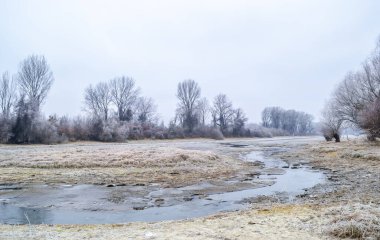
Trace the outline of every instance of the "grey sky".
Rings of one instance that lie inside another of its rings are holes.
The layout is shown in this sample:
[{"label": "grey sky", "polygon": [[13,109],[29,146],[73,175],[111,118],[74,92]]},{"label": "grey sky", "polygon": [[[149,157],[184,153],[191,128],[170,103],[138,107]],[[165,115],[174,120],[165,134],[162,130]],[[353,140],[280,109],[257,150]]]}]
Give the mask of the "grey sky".
[{"label": "grey sky", "polygon": [[280,106],[309,112],[317,117],[325,101],[334,87],[348,71],[357,69],[374,47],[380,32],[380,1],[319,0],[315,1],[244,1],[240,0],[222,1],[174,1],[114,1],[32,1],[0,0],[0,72],[8,71],[15,73],[21,60],[31,54],[41,54],[45,55],[54,73],[55,81],[44,107],[45,114],[73,115],[80,114],[83,107],[83,91],[89,84],[107,80],[122,75],[133,77],[142,90],[142,94],[153,98],[157,104],[159,113],[166,123],[173,117],[177,100],[175,96],[178,81],[190,78],[196,80],[202,88],[202,95],[211,100],[218,93],[226,93],[236,107],[242,107],[252,122],[259,122],[262,109],[267,106]]}]

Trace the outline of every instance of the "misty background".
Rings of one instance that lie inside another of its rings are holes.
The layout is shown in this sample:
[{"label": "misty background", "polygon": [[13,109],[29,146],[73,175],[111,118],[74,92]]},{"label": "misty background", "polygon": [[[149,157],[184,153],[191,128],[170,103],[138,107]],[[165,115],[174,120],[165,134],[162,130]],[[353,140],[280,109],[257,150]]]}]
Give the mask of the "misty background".
[{"label": "misty background", "polygon": [[143,95],[154,99],[161,117],[166,123],[173,117],[177,103],[176,92],[178,82],[191,78],[198,82],[202,90],[202,95],[210,100],[219,93],[226,93],[235,106],[243,108],[250,122],[259,122],[262,110],[268,106],[280,106],[287,109],[295,109],[311,113],[318,118],[325,102],[336,85],[349,71],[357,69],[374,48],[380,30],[380,1],[181,1],[14,1],[0,0],[0,72],[8,71],[12,74],[16,73],[21,60],[32,54],[41,54],[45,56],[54,74],[55,80],[43,109],[44,113],[73,116],[83,112],[84,102],[83,98],[85,87],[123,75],[133,77],[140,88]]}]

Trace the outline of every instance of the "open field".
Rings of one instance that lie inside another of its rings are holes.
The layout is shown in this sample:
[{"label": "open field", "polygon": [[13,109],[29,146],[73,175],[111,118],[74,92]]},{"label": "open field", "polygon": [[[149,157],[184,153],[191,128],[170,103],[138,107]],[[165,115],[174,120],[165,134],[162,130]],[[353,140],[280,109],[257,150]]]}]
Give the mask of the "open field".
[{"label": "open field", "polygon": [[[192,142],[184,141],[178,146],[170,142],[159,141],[155,142],[149,141],[143,141],[134,143],[118,144],[94,143],[77,143],[58,145],[45,145],[21,146],[1,145],[0,150],[0,183],[45,183],[96,184],[144,184],[157,183],[166,186],[179,186],[192,184],[207,179],[215,179],[228,178],[247,168],[250,164],[235,160],[230,156],[218,152],[184,149],[187,145],[191,146]],[[207,148],[208,141],[200,140],[204,142]]]},{"label": "open field", "polygon": [[[284,203],[279,197],[262,197],[246,200],[252,203],[250,209],[217,214],[211,216],[186,220],[151,223],[108,224],[102,225],[38,225],[34,226],[0,225],[0,239],[79,239],[218,239],[338,239],[351,237],[361,239],[380,239],[380,146],[357,139],[340,143],[326,143],[318,138],[277,138],[262,140],[253,139],[245,140],[237,139],[221,141],[201,140],[187,140],[174,142],[158,141],[135,142],[128,144],[111,144],[85,143],[50,146],[0,146],[2,171],[1,182],[19,181],[52,182],[70,182],[68,176],[79,183],[125,183],[129,184],[141,181],[145,184],[158,183],[164,186],[182,186],[210,179],[226,179],[238,176],[244,176],[250,171],[260,171],[260,167],[253,164],[241,161],[237,158],[240,154],[259,149],[278,147],[287,150],[275,152],[271,155],[285,160],[293,165],[309,165],[324,172],[327,176],[327,181],[310,189],[292,201]],[[45,173],[33,178],[21,169]],[[92,168],[94,172],[94,181],[87,174]],[[86,167],[77,167],[77,161],[82,161]],[[107,177],[101,178],[103,171],[109,171]],[[232,145],[244,145],[244,147],[229,147]],[[149,176],[144,180],[140,180],[142,176]],[[177,171],[181,174],[169,174]],[[139,170],[129,170],[134,167]],[[129,177],[123,177],[127,172]],[[20,158],[27,161],[20,162]]]}]

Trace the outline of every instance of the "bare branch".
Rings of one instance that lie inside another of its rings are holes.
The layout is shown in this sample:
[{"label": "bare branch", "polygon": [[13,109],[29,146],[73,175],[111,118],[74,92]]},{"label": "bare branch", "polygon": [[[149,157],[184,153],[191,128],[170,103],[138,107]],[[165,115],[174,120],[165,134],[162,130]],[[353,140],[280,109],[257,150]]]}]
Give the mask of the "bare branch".
[{"label": "bare branch", "polygon": [[26,95],[27,99],[32,105],[34,109],[38,111],[45,100],[54,80],[53,74],[48,65],[44,56],[32,55],[24,60],[20,65],[20,68],[18,74],[18,81],[21,93],[21,95]]}]

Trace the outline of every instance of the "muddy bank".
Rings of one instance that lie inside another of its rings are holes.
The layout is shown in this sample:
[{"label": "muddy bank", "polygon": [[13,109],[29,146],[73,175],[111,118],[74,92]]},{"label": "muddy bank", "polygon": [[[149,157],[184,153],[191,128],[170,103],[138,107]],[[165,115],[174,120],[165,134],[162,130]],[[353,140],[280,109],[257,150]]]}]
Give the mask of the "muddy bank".
[{"label": "muddy bank", "polygon": [[158,184],[145,185],[141,184],[130,185],[120,184],[98,185],[26,184],[0,185],[0,223],[16,224],[100,224],[121,223],[141,221],[150,222],[187,219],[209,215],[224,211],[231,211],[246,208],[251,199],[262,196],[272,197],[281,195],[282,202],[292,201],[298,194],[304,194],[305,190],[323,182],[325,179],[322,173],[305,167],[290,166],[284,161],[269,157],[271,152],[281,150],[276,148],[272,149],[267,148],[265,153],[256,151],[241,156],[240,161],[253,163],[253,167],[260,166],[259,170],[253,174],[249,174],[243,179],[236,177],[225,180],[220,179],[177,188],[163,188]]},{"label": "muddy bank", "polygon": [[[274,156],[284,159],[288,163],[288,167],[300,165],[308,165],[327,173],[328,180],[323,184],[312,188],[295,198],[290,203],[282,204],[282,195],[266,196],[260,196],[248,199],[252,204],[250,209],[241,211],[218,214],[212,216],[180,221],[167,221],[155,223],[141,223],[97,225],[49,225],[27,226],[0,225],[0,239],[7,239],[47,239],[51,238],[68,239],[76,238],[93,239],[217,239],[338,239],[343,238],[380,239],[379,218],[380,220],[379,193],[379,147],[362,141],[325,144],[321,138],[276,138],[264,140],[237,140],[230,142],[235,145],[249,145],[219,149],[218,153],[224,154],[228,151],[231,156],[239,156],[261,148],[287,148],[286,152],[276,151]],[[196,147],[208,148],[215,143],[201,144],[197,143]],[[184,149],[192,149],[194,145],[181,144]]]},{"label": "muddy bank", "polygon": [[[312,165],[314,169],[318,169],[322,170],[326,173],[328,181],[324,184],[311,189],[306,193],[297,198],[297,204],[303,204],[308,203],[316,206],[321,207],[321,216],[318,218],[320,222],[320,231],[324,236],[342,238],[369,239],[380,239],[380,146],[378,142],[372,143],[360,138],[352,138],[338,143],[331,143],[321,142],[318,144],[308,144],[285,153],[278,153],[278,157],[285,159],[290,163],[297,163],[306,161]],[[317,229],[317,225],[312,227]]]},{"label": "muddy bank", "polygon": [[311,196],[314,201],[319,202],[333,204],[345,204],[355,202],[366,204],[375,204],[380,205],[380,145],[377,143],[370,143],[361,139],[353,139],[349,141],[346,140],[340,143],[331,143],[321,142],[318,144],[309,144],[299,147],[287,152],[281,152],[274,154],[290,163],[300,163],[307,162],[312,165],[314,169],[320,169],[326,173],[328,180],[322,187],[313,189],[309,194],[304,195],[305,200]]},{"label": "muddy bank", "polygon": [[227,213],[215,215],[210,217],[181,221],[175,221],[152,223],[140,223],[105,225],[57,225],[49,226],[45,225],[25,226],[0,225],[0,238],[9,239],[18,239],[22,238],[33,239],[47,239],[51,238],[66,239],[248,239],[320,239],[320,237],[310,233],[307,228],[303,227],[305,221],[316,212],[307,207],[280,207],[271,209]]}]

